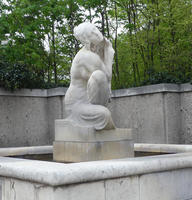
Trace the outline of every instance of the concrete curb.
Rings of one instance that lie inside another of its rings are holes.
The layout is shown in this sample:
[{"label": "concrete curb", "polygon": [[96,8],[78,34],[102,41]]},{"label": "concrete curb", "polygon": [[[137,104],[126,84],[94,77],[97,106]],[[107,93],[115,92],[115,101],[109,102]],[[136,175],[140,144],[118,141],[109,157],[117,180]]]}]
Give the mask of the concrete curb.
[{"label": "concrete curb", "polygon": [[192,168],[192,153],[183,153],[181,154],[156,156],[137,158],[133,158],[117,160],[101,161],[79,163],[69,164],[56,163],[50,162],[19,159],[0,157],[0,175],[4,177],[8,177],[35,182],[39,183],[53,186],[66,185],[85,182],[89,182],[102,180],[116,178],[138,175],[146,174],[165,171],[169,170],[173,170],[185,168]]}]

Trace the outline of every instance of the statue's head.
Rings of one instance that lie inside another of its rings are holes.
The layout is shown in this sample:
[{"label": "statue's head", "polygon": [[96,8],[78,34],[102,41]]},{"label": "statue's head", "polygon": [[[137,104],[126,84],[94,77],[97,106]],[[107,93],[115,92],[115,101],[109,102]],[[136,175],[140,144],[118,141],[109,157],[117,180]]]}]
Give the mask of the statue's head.
[{"label": "statue's head", "polygon": [[76,27],[74,29],[74,34],[75,38],[81,42],[82,44],[86,46],[91,44],[91,43],[96,45],[103,41],[104,38],[102,34],[95,25],[92,24],[88,22],[83,22],[85,23],[82,23]]}]

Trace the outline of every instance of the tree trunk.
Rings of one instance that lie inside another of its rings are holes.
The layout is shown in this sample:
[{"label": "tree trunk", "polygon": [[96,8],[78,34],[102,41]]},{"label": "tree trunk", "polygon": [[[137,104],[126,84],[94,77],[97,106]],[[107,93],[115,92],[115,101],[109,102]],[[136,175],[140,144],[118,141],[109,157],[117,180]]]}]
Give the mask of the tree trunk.
[{"label": "tree trunk", "polygon": [[103,6],[104,3],[103,0],[101,0],[100,3],[99,7],[99,11],[101,16],[101,32],[103,35],[104,37],[105,35],[105,12]]},{"label": "tree trunk", "polygon": [[[134,48],[133,45],[133,38],[132,31],[132,27],[129,27],[129,32],[131,47],[131,59],[133,71],[134,79],[134,84],[136,87],[137,83],[136,71],[135,62],[132,60],[134,60],[133,57],[134,54],[133,49]],[[126,12],[127,13],[128,21],[131,26],[132,23],[131,14],[130,1],[128,5],[127,3],[127,7]]]},{"label": "tree trunk", "polygon": [[116,74],[118,82],[119,82],[120,78],[119,75],[119,71],[118,56],[117,41],[118,34],[117,30],[118,32],[118,21],[117,10],[117,6],[115,1],[115,20],[116,24],[115,31],[115,48],[114,46],[115,50],[115,60]]},{"label": "tree trunk", "polygon": [[101,22],[101,31],[104,37],[105,35],[105,20],[104,13],[101,8],[101,13],[100,11],[102,21]]},{"label": "tree trunk", "polygon": [[[136,0],[136,5],[134,1],[135,0],[131,0],[132,6],[131,5],[132,9],[133,17],[134,30],[135,34],[134,34],[136,46],[138,49],[137,35],[137,28],[136,24],[137,10],[137,2]],[[136,70],[139,83],[140,83],[140,74],[138,66],[138,59],[137,61],[138,55],[137,50],[135,47],[134,50],[134,58],[135,66]]]},{"label": "tree trunk", "polygon": [[107,37],[110,38],[109,25],[108,18],[107,7],[108,1],[106,0],[106,5],[104,7],[105,18],[106,20],[105,19],[106,23]]},{"label": "tree trunk", "polygon": [[91,8],[90,5],[88,9],[89,11],[90,23],[92,23],[92,15]]},{"label": "tree trunk", "polygon": [[56,59],[56,55],[55,40],[55,30],[54,19],[52,22],[52,47],[53,61],[54,75],[55,83],[56,85],[58,81],[57,80],[57,68]]}]

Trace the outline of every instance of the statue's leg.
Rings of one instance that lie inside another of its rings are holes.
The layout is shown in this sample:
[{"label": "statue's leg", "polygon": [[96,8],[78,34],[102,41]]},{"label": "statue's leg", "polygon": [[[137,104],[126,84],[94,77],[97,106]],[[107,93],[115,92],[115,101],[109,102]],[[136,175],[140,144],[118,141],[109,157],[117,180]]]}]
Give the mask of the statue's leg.
[{"label": "statue's leg", "polygon": [[115,128],[111,115],[110,111],[105,107],[100,105],[86,104],[78,104],[73,107],[73,114],[72,118],[75,119],[76,123],[83,126],[89,126],[93,127],[97,130],[108,129],[113,129]]},{"label": "statue's leg", "polygon": [[105,73],[100,70],[97,70],[93,72],[88,81],[87,87],[87,91],[88,99],[91,104],[102,105],[107,105],[109,99],[110,93],[109,84],[106,76]]}]

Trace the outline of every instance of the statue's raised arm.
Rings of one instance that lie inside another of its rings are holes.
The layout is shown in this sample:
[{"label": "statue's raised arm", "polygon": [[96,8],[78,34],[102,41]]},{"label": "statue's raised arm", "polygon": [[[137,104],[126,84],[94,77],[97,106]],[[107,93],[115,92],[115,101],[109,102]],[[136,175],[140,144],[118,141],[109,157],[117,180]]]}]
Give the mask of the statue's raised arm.
[{"label": "statue's raised arm", "polygon": [[67,112],[67,119],[80,126],[86,126],[92,127],[97,130],[107,129],[111,129],[115,128],[112,120],[110,111],[105,107],[107,104],[110,97],[111,91],[112,62],[113,62],[114,51],[111,44],[92,23],[83,23],[74,28],[74,36],[83,44],[83,48],[78,52],[73,61],[71,69],[71,81],[69,89],[67,91],[65,98],[65,108]]}]

